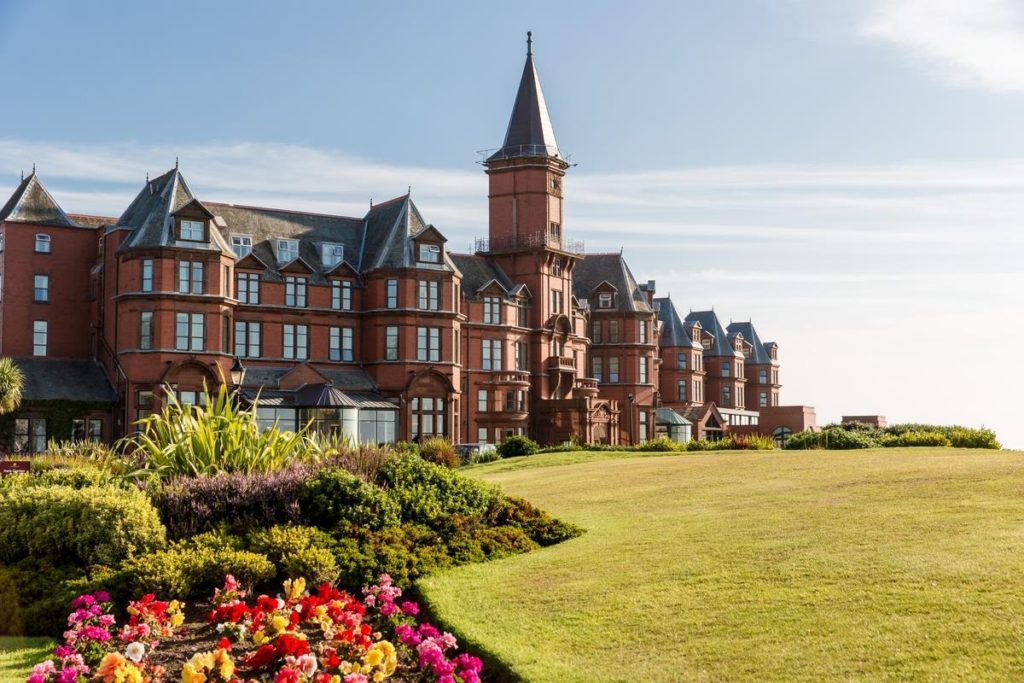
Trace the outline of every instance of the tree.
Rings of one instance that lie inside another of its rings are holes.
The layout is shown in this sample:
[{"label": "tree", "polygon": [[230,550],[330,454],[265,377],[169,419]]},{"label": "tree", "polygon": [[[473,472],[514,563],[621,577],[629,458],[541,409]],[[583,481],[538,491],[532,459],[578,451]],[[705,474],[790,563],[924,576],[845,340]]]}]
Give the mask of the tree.
[{"label": "tree", "polygon": [[10,413],[18,409],[21,403],[24,384],[24,377],[21,371],[10,358],[0,358],[0,415]]}]

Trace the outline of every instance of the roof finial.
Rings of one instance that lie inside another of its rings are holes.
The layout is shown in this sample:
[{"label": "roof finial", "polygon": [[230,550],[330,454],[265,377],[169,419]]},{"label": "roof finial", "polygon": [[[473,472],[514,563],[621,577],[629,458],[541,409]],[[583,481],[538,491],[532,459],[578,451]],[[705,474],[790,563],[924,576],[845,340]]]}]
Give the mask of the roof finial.
[{"label": "roof finial", "polygon": [[372,210],[373,206],[373,199],[371,196],[370,201],[370,207]]},{"label": "roof finial", "polygon": [[179,158],[180,157],[176,156],[175,161],[175,170],[178,170],[179,168]]},{"label": "roof finial", "polygon": [[407,194],[411,196],[411,186],[410,184],[407,188]]},{"label": "roof finial", "polygon": [[33,163],[32,168],[32,175],[34,176],[36,173],[36,165],[37,164]]},{"label": "roof finial", "polygon": [[527,42],[528,50],[527,55],[532,57],[532,31],[527,31]]},{"label": "roof finial", "polygon": [[24,172],[22,169],[21,174],[21,181],[24,181]]},{"label": "roof finial", "polygon": [[146,173],[146,179],[147,185],[150,181],[150,178],[148,170]]}]

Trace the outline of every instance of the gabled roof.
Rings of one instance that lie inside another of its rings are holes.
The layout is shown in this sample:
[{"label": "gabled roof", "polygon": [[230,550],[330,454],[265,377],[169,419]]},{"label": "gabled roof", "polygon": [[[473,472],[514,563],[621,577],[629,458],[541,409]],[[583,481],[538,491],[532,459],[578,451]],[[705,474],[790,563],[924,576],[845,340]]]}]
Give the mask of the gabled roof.
[{"label": "gabled roof", "polygon": [[27,401],[40,400],[62,400],[101,403],[114,403],[117,399],[116,394],[101,366],[93,360],[31,358],[14,358],[13,362],[24,375],[25,382],[22,394],[23,399]]},{"label": "gabled roof", "polygon": [[534,63],[531,38],[528,42],[529,47],[526,61],[504,141],[503,147],[489,157],[488,161],[498,159],[528,156],[543,156],[556,157],[560,156],[538,75]]},{"label": "gabled roof", "polygon": [[704,357],[724,356],[737,357],[742,357],[742,353],[734,350],[730,344],[730,338],[721,324],[716,314],[712,309],[708,311],[692,311],[684,318],[688,322],[695,320],[700,322],[703,329],[711,334],[714,338],[710,348],[704,350]]},{"label": "gabled roof", "polygon": [[768,352],[768,348],[771,344],[762,342],[752,322],[747,322],[738,322],[730,323],[727,328],[730,334],[742,334],[743,338],[752,345],[753,349],[750,357],[747,361],[748,364],[755,365],[771,365],[773,362]]},{"label": "gabled roof", "polygon": [[82,227],[68,216],[39,180],[34,172],[21,181],[14,193],[0,211],[0,221],[16,221],[41,225],[48,225],[64,227]]},{"label": "gabled roof", "polygon": [[572,292],[579,300],[590,299],[592,291],[602,283],[606,282],[616,289],[615,302],[615,309],[620,311],[651,312],[646,296],[642,293],[625,260],[620,253],[588,254],[574,266],[572,273]]},{"label": "gabled roof", "polygon": [[462,274],[462,291],[473,296],[493,281],[497,282],[506,292],[510,292],[516,287],[497,263],[487,256],[472,254],[450,254],[451,259],[455,267]]},{"label": "gabled roof", "polygon": [[689,327],[679,315],[670,297],[655,298],[655,305],[661,325],[662,333],[660,344],[663,348],[675,347],[702,348],[701,343],[693,339],[689,332]]}]

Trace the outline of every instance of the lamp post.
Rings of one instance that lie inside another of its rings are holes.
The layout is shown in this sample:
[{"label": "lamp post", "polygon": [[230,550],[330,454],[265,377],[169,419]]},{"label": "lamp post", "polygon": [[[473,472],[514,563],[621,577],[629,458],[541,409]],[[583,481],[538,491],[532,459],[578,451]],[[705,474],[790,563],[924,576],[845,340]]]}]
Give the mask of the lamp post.
[{"label": "lamp post", "polygon": [[235,388],[239,388],[242,384],[244,380],[246,372],[246,368],[242,364],[240,359],[237,355],[229,371],[232,384]]},{"label": "lamp post", "polygon": [[634,394],[631,393],[627,394],[628,416],[629,445],[634,445],[633,420],[633,411]]}]

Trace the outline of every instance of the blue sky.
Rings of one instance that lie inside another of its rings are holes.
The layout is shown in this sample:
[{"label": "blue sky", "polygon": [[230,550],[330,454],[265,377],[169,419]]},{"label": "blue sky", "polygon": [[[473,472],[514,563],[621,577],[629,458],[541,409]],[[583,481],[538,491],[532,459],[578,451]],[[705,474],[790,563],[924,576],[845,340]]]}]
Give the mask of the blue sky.
[{"label": "blue sky", "polygon": [[500,145],[523,61],[525,30],[534,30],[538,66],[560,146],[578,163],[567,183],[567,232],[585,240],[589,251],[624,249],[638,279],[655,279],[683,310],[713,306],[726,319],[750,319],[782,348],[784,402],[816,404],[821,422],[849,413],[883,413],[893,418],[992,425],[1009,445],[1024,447],[1024,428],[1016,406],[1024,372],[1013,351],[1024,329],[1021,303],[1024,187],[1024,7],[1010,0],[972,0],[636,2],[89,3],[0,1],[0,61],[5,93],[0,111],[0,195],[14,188],[20,171],[37,162],[42,179],[69,211],[119,214],[148,172],[162,173],[177,157],[200,197],[361,215],[368,203],[412,190],[423,212],[461,249],[486,230],[486,184],[475,151]]}]

